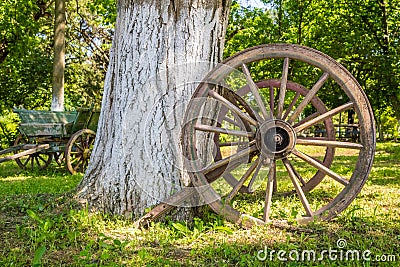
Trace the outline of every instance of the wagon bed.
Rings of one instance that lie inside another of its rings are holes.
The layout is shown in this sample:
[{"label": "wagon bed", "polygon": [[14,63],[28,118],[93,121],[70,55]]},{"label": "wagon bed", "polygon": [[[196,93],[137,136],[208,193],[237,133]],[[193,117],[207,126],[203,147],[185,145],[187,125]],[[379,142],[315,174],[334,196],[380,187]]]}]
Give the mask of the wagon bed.
[{"label": "wagon bed", "polygon": [[27,136],[66,136],[72,132],[72,126],[77,117],[78,113],[77,111],[66,112],[35,110],[18,109],[14,109],[13,112],[17,113],[19,117],[21,122],[19,126],[19,131],[23,134]]}]

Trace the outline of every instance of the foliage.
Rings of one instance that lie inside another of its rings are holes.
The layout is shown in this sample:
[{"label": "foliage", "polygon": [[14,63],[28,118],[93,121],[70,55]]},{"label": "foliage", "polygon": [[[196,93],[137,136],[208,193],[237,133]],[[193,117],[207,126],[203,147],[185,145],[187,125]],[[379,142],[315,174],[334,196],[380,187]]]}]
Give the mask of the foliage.
[{"label": "foliage", "polygon": [[[196,218],[191,226],[183,222],[172,222],[167,217],[165,221],[153,223],[148,229],[132,229],[132,221],[99,213],[91,213],[85,208],[81,208],[72,198],[76,184],[80,181],[81,175],[72,176],[62,171],[55,165],[45,171],[27,172],[19,170],[15,162],[0,163],[0,266],[31,266],[40,263],[44,266],[287,266],[374,266],[376,262],[360,261],[331,260],[327,257],[320,261],[284,262],[278,260],[275,253],[272,261],[268,258],[263,261],[256,258],[260,250],[294,251],[314,250],[318,252],[330,249],[336,250],[338,239],[346,239],[347,245],[343,250],[370,250],[372,255],[394,255],[396,261],[381,262],[379,266],[396,266],[400,258],[400,242],[399,181],[400,144],[396,143],[380,143],[377,147],[376,160],[369,179],[364,187],[362,192],[354,201],[351,206],[336,219],[330,222],[316,222],[306,226],[295,224],[270,225],[255,227],[249,230],[239,228],[225,221],[206,208],[202,218]],[[354,157],[344,151],[343,162],[354,162]],[[290,200],[281,203],[283,211],[290,206]]]},{"label": "foliage", "polygon": [[18,117],[15,113],[11,113],[7,112],[8,113],[4,113],[4,115],[0,115],[0,150],[5,149],[13,145],[14,142],[18,133],[17,128]]},{"label": "foliage", "polygon": [[93,103],[99,105],[101,99],[104,81],[109,59],[108,56],[114,30],[114,26],[116,18],[116,2],[113,0],[98,0],[94,1],[84,0],[82,1],[70,1],[67,6],[70,17],[68,20],[67,39],[69,40],[67,44],[67,54],[66,62],[67,66],[66,75],[66,85],[67,104],[71,107],[88,106]]},{"label": "foliage", "polygon": [[271,14],[268,10],[264,10],[260,8],[253,8],[243,7],[237,2],[233,0],[226,36],[226,41],[224,51],[224,57],[232,56],[234,54],[240,51],[253,46],[268,43],[272,43],[277,42],[274,26],[274,22]]},{"label": "foliage", "polygon": [[30,1],[26,0],[17,2],[9,0],[5,0],[0,2],[0,45],[0,114],[4,110],[23,104],[35,108],[44,105],[49,96],[48,88],[51,83],[51,40],[47,40],[47,36],[51,35],[51,20],[49,19],[50,13],[48,13],[47,1]]},{"label": "foliage", "polygon": [[[0,54],[0,114],[14,106],[22,105],[30,109],[49,109],[51,97],[52,77],[54,1],[48,0],[30,0],[16,1],[6,0],[0,2]],[[65,88],[66,107],[69,109],[94,102],[100,102],[104,78],[108,61],[108,56],[116,13],[116,6],[115,1],[85,1],[67,1],[66,83]]]},{"label": "foliage", "polygon": [[392,139],[397,139],[399,134],[399,122],[393,115],[393,110],[389,108],[385,109],[383,113],[380,117],[381,122],[382,132],[386,134],[385,139],[389,139],[394,140]]},{"label": "foliage", "polygon": [[[380,114],[389,106],[392,111],[391,115],[400,120],[400,90],[399,40],[400,12],[398,8],[400,1],[396,0],[365,0],[348,1],[340,0],[331,1],[269,0],[263,0],[267,8],[240,7],[238,3],[234,2],[227,34],[225,57],[247,47],[267,43],[279,42],[300,44],[314,48],[323,52],[336,59],[354,75],[364,89],[371,102],[374,112]],[[339,105],[339,91],[335,88],[331,88],[331,95],[318,95],[330,107]],[[301,76],[305,70],[296,68],[297,75]]]},{"label": "foliage", "polygon": [[[15,138],[15,120],[9,116],[12,108],[22,106],[28,109],[50,109],[52,85],[54,1],[50,0],[27,0],[17,1],[5,0],[0,2],[0,113],[1,119],[0,126],[0,147],[4,148],[11,145]],[[116,4],[114,0],[98,0],[94,1],[82,0],[78,1],[67,1],[66,63],[65,82],[65,106],[67,110],[75,109],[81,106],[100,105],[105,75],[108,63],[108,57],[113,31],[113,27],[116,17]]]}]

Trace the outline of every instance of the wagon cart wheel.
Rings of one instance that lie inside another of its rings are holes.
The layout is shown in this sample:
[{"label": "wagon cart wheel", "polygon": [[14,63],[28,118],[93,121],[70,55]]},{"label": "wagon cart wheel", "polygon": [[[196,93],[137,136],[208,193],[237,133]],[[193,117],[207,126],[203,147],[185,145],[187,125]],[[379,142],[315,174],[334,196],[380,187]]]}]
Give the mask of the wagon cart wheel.
[{"label": "wagon cart wheel", "polygon": [[[375,148],[375,131],[372,110],[365,94],[355,78],[342,66],[334,60],[321,52],[302,46],[286,44],[271,44],[251,48],[243,51],[228,59],[213,69],[196,90],[186,110],[185,123],[182,129],[182,144],[183,154],[186,159],[186,168],[194,185],[204,200],[216,212],[235,223],[248,224],[261,224],[269,221],[295,219],[301,222],[308,222],[315,219],[332,219],[349,205],[361,190],[371,170]],[[336,115],[351,109],[354,111],[360,126],[360,143],[336,141],[332,124]],[[261,177],[262,184],[253,195],[238,194],[242,187],[249,184],[255,177]],[[229,153],[219,156],[215,156],[221,148],[214,140],[215,134],[240,142],[228,142]],[[237,99],[225,97],[223,87],[236,92],[253,110],[254,115],[244,108],[238,108]],[[216,110],[226,109],[231,116],[223,126],[217,119],[209,118],[210,107]],[[227,190],[221,190],[224,181],[219,178],[228,172],[236,174],[237,185]],[[326,134],[322,137],[312,136],[310,130],[319,126]],[[298,196],[288,196],[279,192],[294,190]],[[247,85],[249,89],[247,95],[236,91]],[[350,163],[346,157],[352,156],[354,163]],[[278,191],[274,193],[274,187],[276,183]],[[343,97],[332,97],[332,91],[335,95]],[[266,80],[258,83],[253,80]]]},{"label": "wagon cart wheel", "polygon": [[[236,93],[231,91],[230,93],[236,99],[231,102],[239,108],[242,106],[249,113],[251,117],[255,119],[254,113],[251,109],[241,98],[251,92],[249,85],[238,89]],[[294,92],[295,94],[289,106],[293,107],[293,106],[300,96],[304,97],[308,94],[309,90],[299,84],[289,81],[287,81],[286,89]],[[317,170],[314,176],[307,181],[302,186],[302,190],[306,192],[310,191],[321,182],[325,175],[322,171]],[[256,85],[259,90],[265,88],[269,90],[275,90],[275,88],[280,88],[281,80],[277,79],[270,79],[257,82]],[[222,107],[219,112],[217,125],[221,128],[221,125],[231,123],[240,126],[240,123],[235,122],[235,118],[231,118],[227,117],[228,110],[226,108]],[[327,118],[323,121],[326,135],[326,140],[335,140],[335,132],[332,118]],[[221,160],[222,155],[221,148],[225,146],[230,146],[233,144],[224,142],[221,143],[219,139],[220,135],[219,133],[215,133],[214,138],[217,148],[216,156],[213,161]],[[321,99],[315,96],[309,101],[319,114],[325,113],[328,111]],[[327,147],[322,162],[328,169],[331,165],[334,157],[335,147]],[[227,183],[234,187],[238,181],[234,177],[230,172],[225,172],[223,176]],[[254,180],[251,180],[248,187],[244,185],[240,188],[240,192],[245,193],[251,193],[255,190],[252,188]],[[245,128],[240,129],[245,131],[249,130],[249,125],[244,120],[242,122]],[[228,94],[224,93],[230,89],[223,89],[223,95],[226,99]],[[288,106],[285,118],[291,110]],[[276,180],[274,183],[274,191],[277,190]],[[272,103],[269,103],[269,108],[273,109]],[[252,140],[248,140],[249,143]]]},{"label": "wagon cart wheel", "polygon": [[94,142],[95,138],[95,132],[89,129],[82,129],[71,136],[66,146],[65,155],[65,160],[67,168],[71,174],[76,174],[78,171],[83,173],[86,169],[88,165],[93,147]]},{"label": "wagon cart wheel", "polygon": [[[36,153],[31,154],[15,159],[16,162],[20,168],[25,170],[26,169],[32,170],[37,169],[43,170],[47,168],[50,164],[52,160],[52,156],[51,153],[36,152]],[[19,134],[16,139],[14,143],[15,146],[20,145],[38,145],[38,144],[35,139],[33,139],[29,138],[22,134]],[[16,150],[15,154],[19,153]]]}]

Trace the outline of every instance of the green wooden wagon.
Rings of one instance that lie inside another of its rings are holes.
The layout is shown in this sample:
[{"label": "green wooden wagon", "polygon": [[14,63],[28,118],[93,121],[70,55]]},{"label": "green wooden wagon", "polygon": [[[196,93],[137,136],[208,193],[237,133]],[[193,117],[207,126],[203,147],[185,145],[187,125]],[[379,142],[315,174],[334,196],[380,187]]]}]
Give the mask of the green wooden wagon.
[{"label": "green wooden wagon", "polygon": [[19,115],[20,120],[19,131],[20,133],[16,139],[13,146],[7,149],[0,151],[0,155],[7,155],[0,158],[0,162],[14,160],[23,169],[43,169],[47,168],[53,159],[60,165],[64,162],[67,168],[71,174],[84,171],[88,165],[96,133],[99,115],[99,111],[92,108],[81,108],[76,111],[71,111],[63,112],[38,110],[16,109],[12,110]]}]

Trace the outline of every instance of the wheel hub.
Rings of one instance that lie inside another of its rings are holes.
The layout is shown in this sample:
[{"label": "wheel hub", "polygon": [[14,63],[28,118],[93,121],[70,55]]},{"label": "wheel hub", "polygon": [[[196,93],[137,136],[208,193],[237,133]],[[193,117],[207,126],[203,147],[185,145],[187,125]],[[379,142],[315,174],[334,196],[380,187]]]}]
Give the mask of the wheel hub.
[{"label": "wheel hub", "polygon": [[262,155],[269,158],[273,158],[277,159],[287,157],[292,151],[296,142],[296,134],[294,130],[287,122],[280,120],[275,119],[264,122],[259,128],[257,132],[256,139],[256,144]]}]

